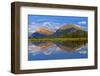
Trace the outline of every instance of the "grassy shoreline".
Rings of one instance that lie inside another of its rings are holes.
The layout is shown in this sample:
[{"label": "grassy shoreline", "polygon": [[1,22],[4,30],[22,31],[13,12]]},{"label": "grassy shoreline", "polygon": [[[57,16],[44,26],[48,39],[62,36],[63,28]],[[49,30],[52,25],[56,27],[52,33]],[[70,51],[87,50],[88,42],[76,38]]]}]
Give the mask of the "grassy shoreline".
[{"label": "grassy shoreline", "polygon": [[32,41],[80,41],[87,40],[87,38],[30,38],[27,40]]}]

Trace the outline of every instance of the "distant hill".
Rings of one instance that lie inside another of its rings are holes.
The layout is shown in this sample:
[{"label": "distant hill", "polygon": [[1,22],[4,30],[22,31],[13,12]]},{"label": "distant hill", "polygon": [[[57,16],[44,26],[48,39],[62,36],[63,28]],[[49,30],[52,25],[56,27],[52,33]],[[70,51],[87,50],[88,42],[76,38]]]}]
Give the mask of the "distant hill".
[{"label": "distant hill", "polygon": [[[77,25],[71,24],[66,24],[68,25],[61,26],[53,35],[53,36],[58,37],[79,37],[77,36],[81,37],[86,35],[87,33],[84,28],[81,27]],[[83,36],[83,34],[84,34],[84,35]]]},{"label": "distant hill", "polygon": [[47,35],[52,35],[54,32],[49,29],[45,27],[41,27],[41,28],[36,29],[36,32]]},{"label": "distant hill", "polygon": [[45,37],[53,34],[53,31],[52,31],[45,27],[43,27],[36,29],[36,33],[35,31],[31,36],[32,37]]},{"label": "distant hill", "polygon": [[31,36],[31,38],[34,37],[38,38],[41,37],[50,37],[48,38],[53,37],[63,37],[61,38],[65,37],[63,38],[68,37],[74,38],[75,36],[75,38],[78,37],[87,37],[87,30],[86,32],[84,28],[74,24],[67,24],[62,26],[57,30],[55,31],[57,32],[54,32],[47,28],[43,28],[42,26],[42,28],[38,28],[35,33],[34,32]]},{"label": "distant hill", "polygon": [[79,26],[80,25],[72,24],[66,24],[64,25],[59,28],[60,30],[64,30],[68,29],[73,28],[77,30],[84,30],[82,31],[86,30],[84,28]]},{"label": "distant hill", "polygon": [[31,37],[37,37],[35,38],[42,37],[46,37],[46,35],[41,33],[36,32],[32,34]]}]

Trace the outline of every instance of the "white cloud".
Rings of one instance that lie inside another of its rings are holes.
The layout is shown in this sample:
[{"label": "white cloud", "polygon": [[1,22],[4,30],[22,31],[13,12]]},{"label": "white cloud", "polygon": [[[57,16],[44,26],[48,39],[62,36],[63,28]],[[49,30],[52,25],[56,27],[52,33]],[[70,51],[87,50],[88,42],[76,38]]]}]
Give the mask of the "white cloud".
[{"label": "white cloud", "polygon": [[45,19],[39,19],[37,21],[39,22],[44,21],[48,21]]},{"label": "white cloud", "polygon": [[30,35],[35,32],[35,31],[38,27],[37,28],[37,23],[33,22],[32,21],[31,25],[28,25],[28,29],[29,35]]},{"label": "white cloud", "polygon": [[55,32],[56,32],[57,28],[58,30],[59,28],[60,23],[47,22],[40,23],[32,22],[31,25],[28,25],[28,30],[30,35],[35,32],[36,29],[40,27],[45,27]]},{"label": "white cloud", "polygon": [[50,27],[52,24],[49,22],[44,22],[42,26],[46,26]]},{"label": "white cloud", "polygon": [[79,24],[83,24],[83,25],[87,23],[86,21],[81,21],[77,23]]},{"label": "white cloud", "polygon": [[33,22],[30,24],[34,25],[37,23]]},{"label": "white cloud", "polygon": [[45,27],[46,27],[51,30],[55,32],[59,27],[60,24],[58,23],[46,22],[45,22],[41,25]]},{"label": "white cloud", "polygon": [[40,23],[32,22],[31,25],[28,25],[28,29],[29,33],[34,33],[36,29],[40,27],[39,24]]},{"label": "white cloud", "polygon": [[32,25],[29,25],[28,30],[31,34],[32,33],[35,32],[36,26]]}]

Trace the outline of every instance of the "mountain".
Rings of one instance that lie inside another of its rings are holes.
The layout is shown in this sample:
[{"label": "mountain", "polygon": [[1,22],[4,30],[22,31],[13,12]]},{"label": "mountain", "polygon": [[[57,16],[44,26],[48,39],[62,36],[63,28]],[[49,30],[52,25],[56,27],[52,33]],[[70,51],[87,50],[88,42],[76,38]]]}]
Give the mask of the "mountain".
[{"label": "mountain", "polygon": [[56,32],[56,33],[67,32],[65,33],[70,32],[68,33],[79,31],[84,31],[85,29],[80,27],[80,26],[73,24],[68,24],[61,26]]},{"label": "mountain", "polygon": [[37,31],[35,32],[30,36],[33,37],[46,37],[53,34],[53,31],[52,31],[45,27],[41,27],[35,30]]},{"label": "mountain", "polygon": [[67,24],[62,26],[51,36],[55,37],[53,36],[58,37],[82,37],[87,36],[87,33],[84,28],[81,27],[77,25],[73,24]]},{"label": "mountain", "polygon": [[52,33],[54,32],[49,29],[45,27],[41,27],[41,28],[36,29],[36,32],[47,35],[49,35],[54,34]]},{"label": "mountain", "polygon": [[87,33],[84,28],[74,24],[67,24],[62,26],[57,30],[55,31],[57,32],[54,32],[51,30],[45,27],[43,27],[36,29],[36,33],[35,31],[31,36],[32,37],[38,37],[36,38],[41,37],[53,37],[51,38],[58,37],[64,37],[62,38],[67,37],[73,38],[76,37],[87,37]]},{"label": "mountain", "polygon": [[66,24],[64,25],[59,28],[60,30],[64,30],[68,29],[73,28],[77,30],[81,30],[84,31],[85,29],[84,28],[79,26],[80,25],[72,24]]},{"label": "mountain", "polygon": [[45,34],[41,34],[41,33],[36,32],[32,34],[31,37],[37,37],[35,38],[40,37],[46,37],[46,35]]}]

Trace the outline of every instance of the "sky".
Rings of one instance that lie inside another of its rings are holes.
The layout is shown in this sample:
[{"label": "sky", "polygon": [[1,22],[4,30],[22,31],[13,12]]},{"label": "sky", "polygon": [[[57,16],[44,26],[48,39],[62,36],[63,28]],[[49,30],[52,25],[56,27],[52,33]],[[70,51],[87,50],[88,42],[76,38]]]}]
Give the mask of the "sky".
[{"label": "sky", "polygon": [[29,32],[32,33],[30,32],[35,32],[36,29],[40,27],[46,27],[52,30],[52,31],[56,31],[57,29],[65,24],[75,24],[81,27],[85,27],[87,31],[88,25],[88,17],[84,17],[72,16],[59,16],[45,15],[28,15],[28,24]]}]

